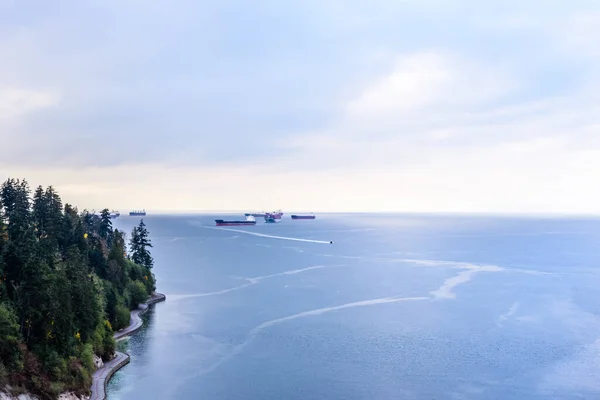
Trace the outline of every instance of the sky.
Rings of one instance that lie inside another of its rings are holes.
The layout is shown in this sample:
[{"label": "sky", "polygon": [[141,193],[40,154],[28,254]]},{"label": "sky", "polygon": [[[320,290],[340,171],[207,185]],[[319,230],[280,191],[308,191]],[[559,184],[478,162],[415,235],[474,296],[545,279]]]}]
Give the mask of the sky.
[{"label": "sky", "polygon": [[53,185],[67,202],[83,208],[143,209],[177,211],[208,210],[252,210],[450,212],[600,214],[600,4],[597,0],[489,0],[286,0],[204,0],[100,0],[0,0],[0,178],[26,178],[32,186]]}]

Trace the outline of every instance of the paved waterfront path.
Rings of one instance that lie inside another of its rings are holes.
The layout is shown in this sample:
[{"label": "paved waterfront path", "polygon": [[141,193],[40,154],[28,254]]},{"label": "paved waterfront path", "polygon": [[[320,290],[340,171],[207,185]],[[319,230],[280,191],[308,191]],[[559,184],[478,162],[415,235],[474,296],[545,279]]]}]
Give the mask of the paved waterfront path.
[{"label": "paved waterfront path", "polygon": [[[106,387],[110,379],[115,372],[129,362],[130,357],[127,353],[116,352],[116,357],[105,363],[103,367],[94,372],[90,400],[102,400],[106,399]],[[158,293],[154,293],[147,302],[141,305],[138,309],[131,311],[130,325],[119,332],[114,333],[115,340],[120,340],[138,331],[143,326],[143,322],[140,316],[147,311],[148,307],[152,304],[166,300],[166,295]]]}]

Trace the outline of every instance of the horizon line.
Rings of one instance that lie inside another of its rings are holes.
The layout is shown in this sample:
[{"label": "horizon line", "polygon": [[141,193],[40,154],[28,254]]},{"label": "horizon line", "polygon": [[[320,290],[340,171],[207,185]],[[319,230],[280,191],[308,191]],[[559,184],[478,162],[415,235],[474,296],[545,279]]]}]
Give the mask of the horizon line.
[{"label": "horizon line", "polygon": [[[300,213],[323,214],[385,214],[408,215],[445,215],[449,216],[453,215],[472,216],[504,216],[508,217],[512,216],[519,217],[591,217],[595,218],[600,217],[600,213],[570,212],[514,212],[492,211],[419,211],[385,210],[355,210],[353,211],[298,211],[284,212],[284,214]],[[258,211],[238,210],[206,210],[194,209],[190,210],[170,209],[145,209],[148,214],[148,212],[160,215],[179,214],[242,214]],[[128,216],[129,209],[121,216]]]}]

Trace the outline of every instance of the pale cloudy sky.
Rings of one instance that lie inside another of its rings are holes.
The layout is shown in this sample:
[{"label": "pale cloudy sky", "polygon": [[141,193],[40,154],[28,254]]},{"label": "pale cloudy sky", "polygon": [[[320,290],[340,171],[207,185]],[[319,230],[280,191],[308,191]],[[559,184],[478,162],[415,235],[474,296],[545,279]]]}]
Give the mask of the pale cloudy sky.
[{"label": "pale cloudy sky", "polygon": [[25,177],[33,184],[53,184],[67,201],[87,208],[144,208],[160,210],[234,210],[279,208],[312,211],[329,210],[600,213],[600,3],[596,0],[345,0],[207,0],[70,0],[0,0],[0,178]]}]

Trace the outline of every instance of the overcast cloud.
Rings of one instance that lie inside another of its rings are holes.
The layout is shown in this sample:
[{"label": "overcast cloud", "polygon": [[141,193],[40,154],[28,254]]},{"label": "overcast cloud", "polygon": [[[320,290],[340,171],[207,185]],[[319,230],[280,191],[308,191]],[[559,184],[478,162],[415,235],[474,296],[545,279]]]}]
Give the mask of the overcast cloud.
[{"label": "overcast cloud", "polygon": [[600,49],[600,4],[596,1],[507,1],[443,0],[218,1],[164,0],[52,1],[0,0],[0,177],[24,176],[34,184],[55,184],[66,199],[85,207],[141,207],[160,209],[239,209],[279,207],[309,210],[365,210],[600,213]]}]

